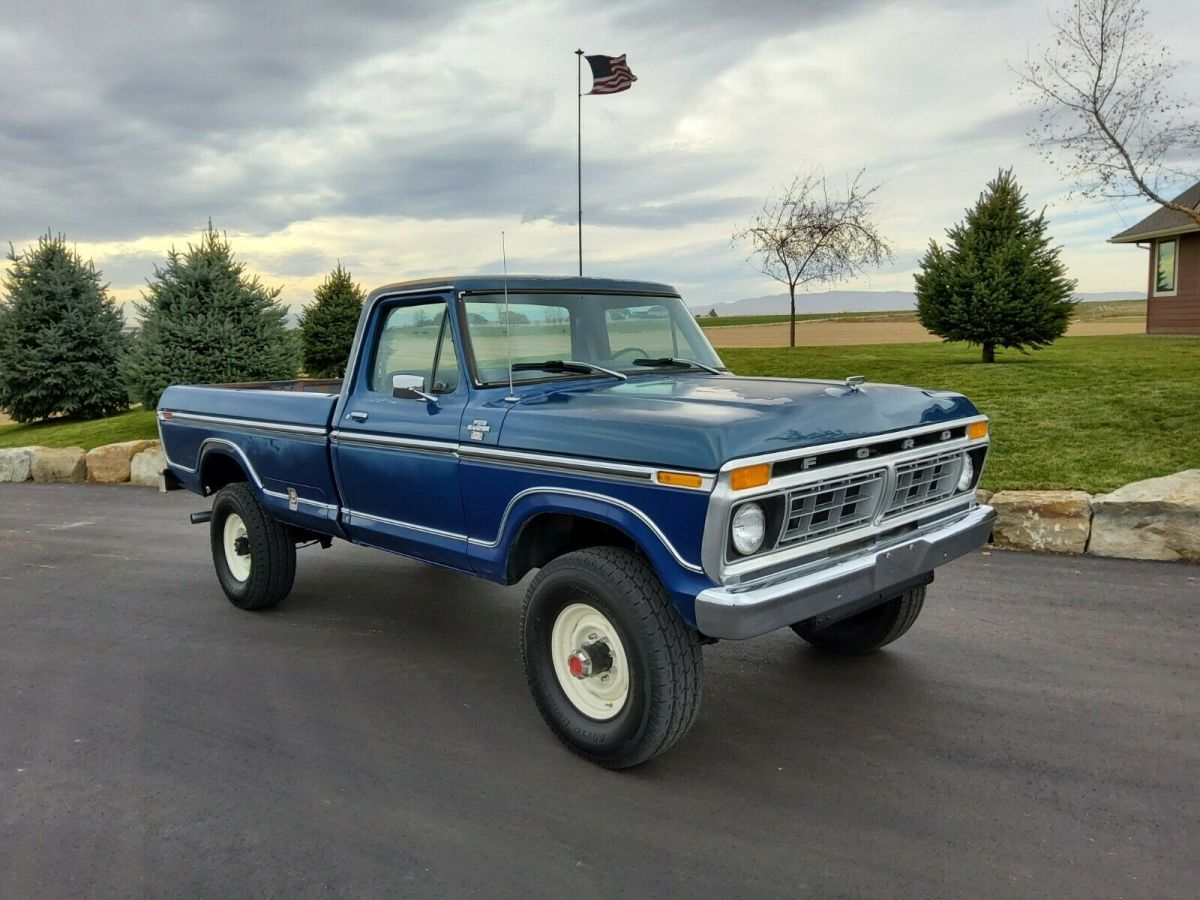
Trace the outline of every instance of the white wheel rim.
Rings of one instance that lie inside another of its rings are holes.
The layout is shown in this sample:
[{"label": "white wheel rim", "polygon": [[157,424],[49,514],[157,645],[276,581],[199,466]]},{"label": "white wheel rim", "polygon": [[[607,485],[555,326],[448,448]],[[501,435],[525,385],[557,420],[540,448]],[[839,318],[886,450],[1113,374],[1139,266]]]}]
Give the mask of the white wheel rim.
[{"label": "white wheel rim", "polygon": [[[628,698],[630,686],[629,669],[623,645],[615,628],[605,616],[592,606],[580,602],[565,607],[558,615],[552,629],[550,647],[555,674],[567,698],[578,711],[591,718],[602,721],[612,719],[621,712]],[[606,643],[613,662],[610,671],[579,678],[571,674],[568,661],[570,656],[591,643]]]},{"label": "white wheel rim", "polygon": [[251,557],[247,549],[247,553],[243,555],[238,552],[237,545],[240,539],[244,539],[248,542],[248,533],[243,519],[237,513],[232,513],[226,518],[223,530],[223,541],[225,557],[231,575],[238,581],[243,582],[248,579],[251,571]]}]

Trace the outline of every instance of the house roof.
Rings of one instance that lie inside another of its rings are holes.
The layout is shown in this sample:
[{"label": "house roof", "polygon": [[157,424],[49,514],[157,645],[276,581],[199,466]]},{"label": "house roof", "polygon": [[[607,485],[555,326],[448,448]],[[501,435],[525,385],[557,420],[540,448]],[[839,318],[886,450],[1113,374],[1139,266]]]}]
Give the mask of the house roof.
[{"label": "house roof", "polygon": [[[1110,243],[1132,243],[1156,237],[1175,235],[1200,230],[1200,225],[1184,213],[1161,207],[1139,222],[1109,239]],[[1200,182],[1198,182],[1173,199],[1176,204],[1195,209],[1200,208]]]}]

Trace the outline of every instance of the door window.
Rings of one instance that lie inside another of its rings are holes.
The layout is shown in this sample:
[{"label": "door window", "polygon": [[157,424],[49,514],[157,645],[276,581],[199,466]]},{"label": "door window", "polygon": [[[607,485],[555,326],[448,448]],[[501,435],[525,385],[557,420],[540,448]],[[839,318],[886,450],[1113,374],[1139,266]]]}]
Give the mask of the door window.
[{"label": "door window", "polygon": [[394,307],[388,311],[378,337],[368,386],[372,391],[390,392],[393,376],[398,374],[418,376],[424,380],[422,389],[432,392],[452,392],[458,387],[459,379],[458,361],[453,342],[447,308],[444,302],[439,301]]}]

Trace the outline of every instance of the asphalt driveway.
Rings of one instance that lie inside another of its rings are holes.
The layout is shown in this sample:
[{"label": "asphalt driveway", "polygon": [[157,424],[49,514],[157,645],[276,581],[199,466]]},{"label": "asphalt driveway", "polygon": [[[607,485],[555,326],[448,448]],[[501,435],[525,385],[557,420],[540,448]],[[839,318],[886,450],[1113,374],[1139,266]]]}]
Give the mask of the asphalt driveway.
[{"label": "asphalt driveway", "polygon": [[1196,897],[1200,891],[1200,567],[993,552],[963,559],[944,569],[914,630],[889,650],[862,660],[827,660],[787,632],[706,648],[706,691],[699,725],[674,751],[631,773],[604,772],[567,754],[541,722],[526,691],[516,641],[521,587],[505,589],[349,545],[301,551],[296,590],[278,611],[241,613],[225,602],[211,571],[206,528],[188,525],[185,513],[205,505],[194,496],[120,487],[0,484],[0,897],[173,896],[793,897],[798,896]]}]

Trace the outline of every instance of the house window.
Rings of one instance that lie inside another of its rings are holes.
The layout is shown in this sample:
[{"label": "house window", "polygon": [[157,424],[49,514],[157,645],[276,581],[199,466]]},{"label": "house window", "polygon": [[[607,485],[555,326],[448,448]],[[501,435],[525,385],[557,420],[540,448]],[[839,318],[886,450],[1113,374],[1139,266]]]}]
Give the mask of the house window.
[{"label": "house window", "polygon": [[1154,291],[1155,295],[1174,295],[1176,291],[1177,257],[1178,253],[1178,240],[1161,240],[1156,244],[1155,269],[1155,286]]}]

